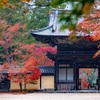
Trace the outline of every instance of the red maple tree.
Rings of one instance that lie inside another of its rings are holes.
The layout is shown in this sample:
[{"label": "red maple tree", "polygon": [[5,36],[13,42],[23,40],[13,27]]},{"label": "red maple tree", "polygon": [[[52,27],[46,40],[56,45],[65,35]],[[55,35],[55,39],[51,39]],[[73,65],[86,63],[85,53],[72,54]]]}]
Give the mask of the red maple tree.
[{"label": "red maple tree", "polygon": [[[77,29],[77,33],[81,33],[85,35],[83,38],[93,41],[99,41],[100,39],[100,5],[99,7],[100,3],[100,2],[95,2],[92,10],[90,14],[86,16],[84,16],[84,20],[78,24]],[[93,58],[96,58],[99,54],[100,56],[100,50],[99,50],[94,54]],[[100,47],[99,45],[98,48]]]},{"label": "red maple tree", "polygon": [[9,79],[10,80],[13,82],[18,83],[19,83],[20,89],[22,92],[22,85],[24,85],[24,90],[26,90],[26,85],[27,83],[31,83],[36,84],[38,79],[39,79],[39,78],[41,74],[41,73],[38,67],[37,68],[38,63],[37,59],[33,58],[35,57],[30,57],[24,66],[25,67],[20,68],[22,67],[17,66],[17,67],[10,70]]},{"label": "red maple tree", "polygon": [[4,59],[3,64],[1,65],[5,65],[6,68],[7,66],[6,67],[7,63],[9,63],[8,66],[8,69],[10,65],[9,64],[18,65],[20,63],[25,63],[30,56],[34,56],[37,60],[38,58],[39,65],[53,65],[53,62],[49,59],[46,57],[46,53],[49,52],[56,53],[56,49],[54,48],[41,43],[35,44],[36,43],[29,44],[20,42],[20,40],[16,41],[16,37],[19,37],[21,34],[22,33],[18,30],[21,28],[25,28],[25,25],[23,25],[23,26],[18,23],[12,26],[13,25],[10,25],[5,21],[1,19],[0,20],[0,27],[1,25],[0,30],[3,32],[0,32],[0,44],[2,47],[3,48],[1,54],[0,52],[0,57]]},{"label": "red maple tree", "polygon": [[8,24],[5,20],[0,19],[0,24],[1,28],[0,26],[1,33],[0,31],[0,45],[2,48],[2,49],[0,53],[0,57],[4,59],[3,63],[2,61],[2,67],[3,65],[5,69],[5,66],[7,68],[8,66],[8,69],[10,65],[11,66],[10,64],[18,59],[15,58],[15,56],[21,53],[19,49],[17,48],[18,46],[18,42],[16,41],[15,40],[16,37],[20,34],[19,29],[24,27],[22,26],[18,23],[14,25],[13,26]]},{"label": "red maple tree", "polygon": [[[17,46],[17,42],[14,41],[14,37],[15,38],[20,34],[19,29],[24,27],[22,26],[18,23],[14,25],[13,26],[8,24],[4,19],[3,21],[0,17],[0,32],[1,30],[0,35],[0,45],[1,49],[0,52],[0,56],[1,62],[0,63],[1,73],[7,73],[11,67],[12,65],[13,67],[13,63],[17,61],[16,60],[15,56],[19,53],[20,55],[20,51],[18,49],[13,49]],[[16,50],[17,50],[18,53],[15,53]]]},{"label": "red maple tree", "polygon": [[[0,56],[3,60],[0,66],[2,68],[2,72],[10,72],[9,76],[9,80],[10,79],[14,82],[20,83],[20,88],[23,79],[23,75],[24,75],[25,81],[25,83],[32,82],[33,79],[34,83],[36,79],[37,80],[41,74],[39,68],[36,67],[38,61],[38,65],[53,65],[53,61],[49,59],[46,56],[46,54],[49,50],[49,52],[56,53],[56,49],[52,47],[47,47],[49,46],[39,43],[41,44],[34,44],[36,43],[29,44],[20,42],[20,40],[15,40],[21,35],[20,30],[20,28],[25,28],[25,25],[23,25],[23,26],[18,23],[12,26],[13,25],[10,25],[5,21],[1,19],[0,20],[0,31],[1,29],[0,36],[0,45],[2,48],[1,53],[0,51]],[[31,72],[31,75],[26,75],[26,73],[28,73]],[[28,67],[28,64],[32,64],[30,65]],[[31,57],[35,57],[34,59]]]},{"label": "red maple tree", "polygon": [[26,44],[21,46],[22,51],[23,50],[27,50],[26,51],[25,55],[23,55],[24,59],[30,58],[29,57],[30,55],[29,54],[33,55],[38,61],[38,65],[49,66],[53,66],[53,64],[54,64],[52,60],[51,60],[46,56],[47,52],[50,52],[54,54],[57,52],[56,48],[52,47],[46,45],[41,43],[37,44],[33,43],[34,44]]}]

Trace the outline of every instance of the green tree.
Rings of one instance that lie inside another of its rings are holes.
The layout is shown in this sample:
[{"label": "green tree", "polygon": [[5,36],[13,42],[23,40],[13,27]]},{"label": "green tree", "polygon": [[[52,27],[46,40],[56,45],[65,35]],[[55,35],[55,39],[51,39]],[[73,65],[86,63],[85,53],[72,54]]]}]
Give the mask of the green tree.
[{"label": "green tree", "polygon": [[[21,42],[25,42],[31,44],[32,42],[36,42],[34,38],[31,36],[30,31],[31,29],[35,29],[33,30],[46,27],[48,25],[49,11],[49,6],[43,7],[44,6],[36,6],[35,8],[28,6],[29,7],[25,6],[24,10],[22,6],[16,5],[16,7],[8,9],[9,8],[1,9],[0,12],[0,17],[5,20],[12,25],[17,24],[15,23],[19,23],[23,25],[26,25],[26,28],[20,30],[21,33],[23,34],[24,38],[20,36],[19,39],[20,37]],[[37,3],[35,4],[37,5]]]}]

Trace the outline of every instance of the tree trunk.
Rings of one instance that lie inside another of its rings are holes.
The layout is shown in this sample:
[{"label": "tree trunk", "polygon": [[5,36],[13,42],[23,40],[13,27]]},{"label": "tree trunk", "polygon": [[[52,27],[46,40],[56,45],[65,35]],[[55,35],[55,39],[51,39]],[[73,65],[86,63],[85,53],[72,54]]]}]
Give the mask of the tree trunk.
[{"label": "tree trunk", "polygon": [[19,83],[20,89],[22,93],[22,83]]},{"label": "tree trunk", "polygon": [[26,78],[24,76],[24,90],[26,93]]}]

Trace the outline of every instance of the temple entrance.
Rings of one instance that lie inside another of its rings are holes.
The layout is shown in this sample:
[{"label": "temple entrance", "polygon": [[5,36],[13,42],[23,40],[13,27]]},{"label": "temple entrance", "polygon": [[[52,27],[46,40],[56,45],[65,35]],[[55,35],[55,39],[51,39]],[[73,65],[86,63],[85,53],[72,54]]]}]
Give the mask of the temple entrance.
[{"label": "temple entrance", "polygon": [[98,68],[80,68],[79,71],[79,89],[88,90],[92,90],[95,89],[93,90],[98,89],[98,83],[97,85],[98,75]]}]

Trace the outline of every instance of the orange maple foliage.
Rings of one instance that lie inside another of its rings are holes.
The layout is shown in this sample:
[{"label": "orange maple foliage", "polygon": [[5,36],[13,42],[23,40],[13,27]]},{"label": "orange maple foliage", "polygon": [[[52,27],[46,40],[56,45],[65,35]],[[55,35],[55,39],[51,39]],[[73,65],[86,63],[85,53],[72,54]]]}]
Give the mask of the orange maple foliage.
[{"label": "orange maple foliage", "polygon": [[40,44],[42,43],[38,44],[32,43],[34,44],[29,44],[21,45],[21,49],[26,50],[27,53],[24,55],[23,54],[23,58],[27,60],[28,57],[29,59],[28,55],[30,54],[34,56],[32,57],[35,57],[38,61],[38,65],[51,66],[53,65],[53,61],[48,58],[47,58],[46,54],[48,53],[46,52],[50,52],[54,54],[57,52],[56,48],[47,46],[44,44]]},{"label": "orange maple foliage", "polygon": [[32,56],[31,56],[26,63],[24,67],[26,68],[33,67],[31,66],[36,67],[37,67],[38,63],[38,60]]},{"label": "orange maple foliage", "polygon": [[84,72],[89,75],[92,73],[92,69],[90,68],[82,68],[80,69],[83,73]]},{"label": "orange maple foliage", "polygon": [[[38,67],[37,68],[38,63],[37,59],[33,57],[30,57],[28,61],[26,63],[23,69],[23,72],[26,76],[26,83],[32,82],[33,81],[38,80],[41,74],[41,73]],[[28,73],[30,74],[26,75],[26,71]]]},{"label": "orange maple foliage", "polygon": [[99,50],[94,54],[93,58],[96,58],[99,54],[100,56],[100,50]]},{"label": "orange maple foliage", "polygon": [[39,78],[41,74],[40,70],[37,66],[38,64],[37,60],[33,57],[30,57],[26,63],[24,67],[20,68],[21,67],[10,70],[9,78],[8,79],[16,83],[20,83],[26,85],[24,84],[31,83],[33,82],[33,83],[37,81]]},{"label": "orange maple foliage", "polygon": [[15,2],[12,0],[0,0],[0,7],[3,8],[14,8],[19,5],[17,4],[20,3],[20,4],[23,3],[32,2],[32,0],[16,0]]},{"label": "orange maple foliage", "polygon": [[[78,24],[77,31],[85,35],[84,38],[90,40],[95,41],[99,41],[100,39],[100,9],[96,9],[100,6],[97,6],[97,4],[100,5],[100,2],[95,2],[94,8],[92,12],[92,13],[85,17],[83,21]],[[96,58],[99,54],[100,56],[100,50],[98,51],[94,54],[93,58]]]},{"label": "orange maple foliage", "polygon": [[[17,42],[16,43],[14,38],[18,36],[20,32],[19,31],[20,27],[21,28],[23,27],[18,23],[17,23],[14,25],[13,26],[9,24],[4,20],[0,19],[0,27],[1,25],[0,30],[1,30],[0,35],[0,46],[2,46],[2,49],[0,53],[0,57],[5,60],[3,62],[2,64],[3,68],[4,69],[8,71],[11,67],[13,62],[14,61],[17,61],[15,60],[14,59],[14,56],[20,54],[20,51],[19,53],[17,49],[13,50],[12,49],[13,46],[16,46]],[[16,53],[14,52],[17,51]]]},{"label": "orange maple foliage", "polygon": [[29,58],[24,67],[28,69],[29,68],[31,67],[32,68],[37,66],[38,64],[37,58],[36,60],[33,56]]},{"label": "orange maple foliage", "polygon": [[[19,41],[15,41],[15,38],[20,35],[21,35],[19,30],[20,28],[24,28],[24,24],[22,27],[19,23],[17,23],[14,25],[13,26],[8,24],[7,22],[1,19],[0,20],[0,28],[2,31],[0,33],[0,45],[1,45],[3,49],[2,48],[2,52],[6,52],[4,53],[0,53],[1,58],[5,59],[4,60],[0,66],[3,69],[1,70],[5,70],[5,72],[9,72],[10,69],[9,79],[13,81],[13,82],[17,82],[22,83],[23,77],[23,75],[27,83],[28,82],[29,82],[35,79],[37,80],[41,74],[40,70],[39,69],[38,67],[37,69],[37,65],[51,66],[53,65],[53,61],[47,58],[46,54],[48,53],[46,52],[56,53],[56,49],[52,47],[50,47],[44,44],[34,44],[36,43],[30,44],[26,44]],[[26,73],[30,73],[28,74]],[[31,76],[30,74],[31,73]]]},{"label": "orange maple foliage", "polygon": [[85,34],[90,35],[93,40],[95,41],[99,39],[100,39],[100,38],[96,37],[95,39],[95,35],[98,36],[100,35],[99,33],[100,31],[100,25],[99,21],[100,15],[99,11],[96,11],[95,13],[88,16],[81,22],[78,24],[78,27],[79,31]]},{"label": "orange maple foliage", "polygon": [[[2,31],[0,34],[0,45],[2,45],[3,49],[4,52],[5,50],[5,54],[1,53],[3,54],[0,54],[3,59],[5,59],[6,64],[7,62],[13,65],[14,63],[14,66],[19,64],[19,62],[23,64],[24,65],[28,58],[29,60],[30,56],[31,56],[35,57],[38,61],[39,63],[37,64],[42,65],[44,65],[49,66],[47,65],[51,66],[50,65],[52,66],[53,65],[53,61],[47,58],[46,53],[47,55],[47,51],[48,52],[56,53],[56,49],[52,47],[49,47],[43,44],[34,44],[36,43],[30,44],[26,44],[22,43],[19,41],[15,41],[15,37],[19,36],[20,32],[19,29],[21,28],[25,28],[24,24],[23,26],[18,23],[17,22],[14,26],[7,24],[7,22],[1,19],[0,20],[1,23],[0,24],[1,27],[0,28]],[[20,56],[21,58],[20,60],[16,59],[16,56]],[[11,50],[13,46],[17,46],[17,48],[16,48],[12,50]]]},{"label": "orange maple foliage", "polygon": [[88,88],[89,84],[86,80],[82,80],[81,82],[83,87],[81,88],[85,89],[83,88]]}]

